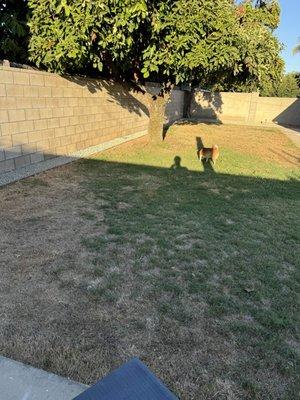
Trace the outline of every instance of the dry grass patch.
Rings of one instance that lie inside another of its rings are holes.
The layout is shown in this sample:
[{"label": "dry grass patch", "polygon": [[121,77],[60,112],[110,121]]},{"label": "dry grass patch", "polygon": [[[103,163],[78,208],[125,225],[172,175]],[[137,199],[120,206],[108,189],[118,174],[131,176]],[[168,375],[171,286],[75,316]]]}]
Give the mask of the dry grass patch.
[{"label": "dry grass patch", "polygon": [[[241,127],[201,125],[176,125],[170,129],[165,142],[149,146],[143,138],[100,154],[89,160],[83,160],[0,189],[0,210],[1,224],[0,247],[1,288],[0,353],[86,383],[91,383],[133,356],[138,356],[152,368],[181,399],[293,399],[297,397],[297,383],[299,344],[297,335],[299,276],[299,229],[296,223],[299,206],[299,171],[294,163],[298,150],[278,131]],[[199,136],[206,146],[217,142],[222,152],[215,169],[209,164],[200,164],[196,157],[196,140]],[[169,170],[175,156],[180,156],[183,168]]]}]

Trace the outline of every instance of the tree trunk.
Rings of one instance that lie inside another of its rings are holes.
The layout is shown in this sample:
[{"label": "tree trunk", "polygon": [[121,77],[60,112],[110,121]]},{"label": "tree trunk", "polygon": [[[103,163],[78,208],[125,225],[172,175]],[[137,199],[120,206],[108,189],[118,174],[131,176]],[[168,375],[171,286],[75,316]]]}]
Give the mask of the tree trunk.
[{"label": "tree trunk", "polygon": [[165,113],[166,105],[169,99],[170,95],[169,93],[165,93],[164,95],[152,96],[149,102],[149,115],[150,113],[149,129],[148,129],[150,140],[151,142],[155,142],[163,140],[163,131],[165,119]]},{"label": "tree trunk", "polygon": [[184,104],[183,117],[187,119],[191,118],[191,107],[195,89],[194,87],[191,87],[190,91],[185,91],[184,102]]}]

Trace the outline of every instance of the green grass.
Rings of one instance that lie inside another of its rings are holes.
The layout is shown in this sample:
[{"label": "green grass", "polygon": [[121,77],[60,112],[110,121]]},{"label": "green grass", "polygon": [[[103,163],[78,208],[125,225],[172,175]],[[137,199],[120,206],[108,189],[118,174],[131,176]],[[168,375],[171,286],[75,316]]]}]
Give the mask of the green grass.
[{"label": "green grass", "polygon": [[[132,357],[137,356],[150,367],[181,400],[228,399],[278,399],[293,400],[298,398],[299,354],[299,168],[297,161],[299,151],[279,130],[224,125],[187,124],[174,126],[170,129],[164,142],[148,144],[143,138],[98,154],[92,159],[82,160],[2,188],[3,201],[1,218],[3,234],[0,238],[2,276],[0,334],[0,353],[4,355],[87,384],[93,383]],[[217,143],[221,153],[216,165],[199,162],[196,155],[197,142],[208,146]],[[175,157],[181,157],[181,168],[171,168]]]},{"label": "green grass", "polygon": [[[182,126],[172,130],[164,143],[146,145],[144,141],[102,153],[93,160],[82,162],[79,168],[87,174],[85,186],[96,197],[110,207],[99,207],[105,211],[106,235],[82,239],[84,244],[96,261],[95,273],[102,280],[90,290],[90,297],[99,304],[126,304],[126,312],[120,318],[126,326],[125,330],[119,326],[120,334],[136,338],[128,341],[140,348],[144,360],[150,364],[157,364],[157,354],[161,355],[163,362],[159,369],[161,375],[181,398],[206,399],[221,394],[215,398],[275,399],[279,398],[294,399],[297,395],[296,381],[298,364],[297,349],[288,343],[297,341],[299,277],[297,270],[299,263],[299,224],[296,223],[299,211],[299,171],[292,162],[284,164],[277,159],[268,159],[270,149],[280,134],[276,131],[251,129],[250,140],[245,131],[239,134],[243,141],[232,150],[231,145],[236,138],[229,136],[221,148],[221,155],[215,169],[209,164],[201,165],[195,156],[194,136]],[[257,155],[248,154],[243,144],[263,138],[269,146]],[[230,128],[218,127],[218,132],[211,138],[213,128],[201,125],[202,133],[206,131],[206,143],[210,139],[219,143],[223,131]],[[148,313],[155,320],[151,343],[140,344],[148,334],[146,324]],[[181,156],[183,169],[170,169],[174,156]],[[283,147],[291,152],[296,150],[287,141]]]}]

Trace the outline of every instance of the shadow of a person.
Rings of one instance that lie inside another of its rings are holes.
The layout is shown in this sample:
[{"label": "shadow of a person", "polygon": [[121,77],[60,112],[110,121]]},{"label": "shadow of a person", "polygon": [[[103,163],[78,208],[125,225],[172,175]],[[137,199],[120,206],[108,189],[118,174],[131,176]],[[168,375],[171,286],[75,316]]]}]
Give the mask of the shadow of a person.
[{"label": "shadow of a person", "polygon": [[171,166],[170,169],[180,171],[185,171],[189,170],[187,168],[182,166],[181,163],[181,157],[177,156],[174,157],[174,162]]}]

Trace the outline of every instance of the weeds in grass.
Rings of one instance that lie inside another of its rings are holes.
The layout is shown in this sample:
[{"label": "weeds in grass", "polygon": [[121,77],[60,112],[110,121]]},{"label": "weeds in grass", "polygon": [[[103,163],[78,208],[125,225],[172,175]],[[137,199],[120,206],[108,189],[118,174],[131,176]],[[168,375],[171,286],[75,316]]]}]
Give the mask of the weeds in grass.
[{"label": "weeds in grass", "polygon": [[[47,186],[34,181],[10,186],[1,191],[6,200],[1,218],[4,232],[0,239],[3,273],[3,289],[0,295],[4,311],[0,326],[0,352],[86,383],[92,383],[131,357],[138,356],[152,368],[181,399],[296,399],[297,395],[297,379],[299,371],[299,344],[298,340],[299,304],[297,294],[299,290],[299,227],[296,223],[299,209],[299,172],[295,165],[296,150],[277,130],[204,125],[180,125],[170,129],[164,143],[147,145],[142,139],[99,154],[92,160],[84,160],[60,169],[47,172],[40,178]],[[196,138],[200,137],[207,147],[216,142],[221,150],[217,165],[211,168],[199,162],[196,156]],[[180,168],[170,169],[176,156],[180,158]],[[27,197],[15,196],[21,190],[27,193]],[[16,241],[20,257],[14,257]]]}]

